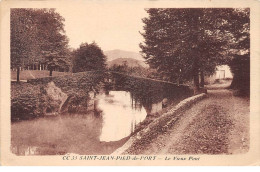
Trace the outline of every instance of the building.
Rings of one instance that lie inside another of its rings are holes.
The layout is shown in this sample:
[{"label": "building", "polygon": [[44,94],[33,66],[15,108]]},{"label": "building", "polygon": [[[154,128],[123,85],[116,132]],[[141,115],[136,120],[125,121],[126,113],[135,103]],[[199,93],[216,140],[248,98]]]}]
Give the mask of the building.
[{"label": "building", "polygon": [[222,66],[217,66],[217,68],[215,74],[215,79],[226,79],[230,78],[229,79],[233,78],[233,76],[230,69],[228,65],[220,65]]},{"label": "building", "polygon": [[209,76],[205,76],[205,83],[208,84],[214,83],[216,80],[223,79],[231,79],[233,78],[233,74],[232,74],[230,69],[228,65],[219,65],[221,66],[217,66],[216,69],[215,73],[214,74]]}]

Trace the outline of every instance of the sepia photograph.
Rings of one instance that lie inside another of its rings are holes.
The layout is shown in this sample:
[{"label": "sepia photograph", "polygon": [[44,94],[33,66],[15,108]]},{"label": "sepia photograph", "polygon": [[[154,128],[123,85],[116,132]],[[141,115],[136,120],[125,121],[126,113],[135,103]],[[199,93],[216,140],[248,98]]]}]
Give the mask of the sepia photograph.
[{"label": "sepia photograph", "polygon": [[[6,80],[10,85],[9,91],[10,95],[9,118],[5,122],[9,123],[9,148],[10,154],[16,158],[50,157],[62,160],[89,161],[137,161],[148,163],[155,161],[185,161],[200,162],[202,155],[213,156],[246,156],[252,149],[254,139],[250,133],[250,119],[252,91],[252,61],[252,11],[249,6],[231,7],[162,6],[124,5],[122,1],[118,3],[92,2],[85,3],[75,3],[74,5],[26,6],[13,5],[8,9],[9,21],[9,54],[8,66],[10,74]],[[259,164],[259,155],[255,160]],[[259,118],[254,125],[259,125]]]}]

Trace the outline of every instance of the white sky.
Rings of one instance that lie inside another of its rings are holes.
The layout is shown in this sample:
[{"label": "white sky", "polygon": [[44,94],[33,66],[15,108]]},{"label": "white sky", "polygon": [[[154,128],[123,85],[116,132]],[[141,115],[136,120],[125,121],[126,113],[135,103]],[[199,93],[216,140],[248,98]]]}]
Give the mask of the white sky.
[{"label": "white sky", "polygon": [[65,26],[66,34],[69,38],[70,42],[69,43],[72,48],[78,48],[81,43],[86,42],[90,43],[94,41],[100,46],[103,51],[111,50],[115,49],[119,49],[138,52],[140,51],[139,44],[143,39],[139,32],[139,31],[143,32],[143,24],[141,19],[148,15],[142,7],[127,6],[123,4],[110,5],[102,3],[89,6],[91,5],[74,5],[70,7],[66,6],[56,8],[56,11],[60,13],[65,19]]}]

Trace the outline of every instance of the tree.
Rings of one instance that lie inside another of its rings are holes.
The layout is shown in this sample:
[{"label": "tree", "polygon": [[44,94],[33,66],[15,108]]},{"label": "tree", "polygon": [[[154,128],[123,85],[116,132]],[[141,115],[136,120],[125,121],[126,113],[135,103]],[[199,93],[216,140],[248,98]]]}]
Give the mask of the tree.
[{"label": "tree", "polygon": [[100,47],[94,42],[90,44],[86,43],[81,44],[79,48],[73,52],[73,57],[74,55],[73,62],[73,72],[94,71],[92,70],[105,70],[106,68],[106,57]]},{"label": "tree", "polygon": [[50,71],[50,77],[54,68],[59,68],[60,70],[64,70],[68,68],[69,64],[70,54],[68,47],[68,40],[65,34],[64,25],[64,18],[59,15],[54,9],[12,9],[11,12],[11,67],[17,67],[17,79],[19,82],[19,72],[20,67],[27,65],[38,63],[45,63]]},{"label": "tree", "polygon": [[230,31],[230,27],[233,23],[231,18],[227,19],[226,14],[232,13],[235,9],[165,9],[156,8],[147,10],[149,17],[143,19],[144,25],[144,33],[141,33],[145,39],[144,43],[140,43],[141,51],[143,55],[150,67],[155,69],[164,77],[166,77],[173,82],[177,80],[183,81],[193,79],[195,95],[199,90],[199,74],[201,74],[202,80],[201,86],[203,87],[203,77],[205,72],[209,73],[209,74],[214,72],[217,65],[229,63],[228,62],[231,57],[227,56],[228,52],[227,48],[234,34]]},{"label": "tree", "polygon": [[59,69],[63,71],[68,69],[69,65],[70,54],[68,46],[68,39],[66,35],[65,36],[64,23],[62,23],[66,20],[58,13],[53,9],[49,9],[47,10],[45,9],[40,11],[36,11],[38,15],[37,16],[39,28],[38,30],[40,47],[43,57],[44,55],[46,65],[48,66],[48,70],[50,71],[50,76],[52,76],[52,74],[53,70],[58,68]]},{"label": "tree", "polygon": [[33,17],[32,16],[33,10],[27,9],[11,9],[10,19],[11,37],[11,46],[10,44],[11,52],[10,50],[11,56],[11,68],[16,68],[17,70],[17,82],[19,82],[19,80],[20,68],[28,64],[31,59],[33,52],[32,50],[35,49],[35,41],[37,40],[37,36],[36,29]]},{"label": "tree", "polygon": [[246,8],[247,9],[237,9],[231,12],[227,15],[225,16],[228,20],[232,19],[232,25],[231,25],[227,28],[226,28],[231,34],[232,32],[232,38],[229,44],[230,49],[228,53],[232,58],[231,59],[228,63],[230,67],[233,74],[233,79],[230,88],[238,90],[240,95],[250,95],[250,9]]}]

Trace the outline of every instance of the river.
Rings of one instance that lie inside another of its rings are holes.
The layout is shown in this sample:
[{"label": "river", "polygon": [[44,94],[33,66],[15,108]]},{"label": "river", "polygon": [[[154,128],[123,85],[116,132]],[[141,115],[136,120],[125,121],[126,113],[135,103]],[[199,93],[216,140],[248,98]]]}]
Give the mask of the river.
[{"label": "river", "polygon": [[[12,146],[11,148],[13,153],[19,155],[55,155],[71,153],[88,155],[95,154],[110,154],[123,145],[129,138],[131,134],[135,131],[135,127],[147,117],[147,115],[154,114],[161,111],[163,108],[168,106],[168,104],[177,103],[188,95],[181,97],[175,92],[170,94],[164,88],[160,91],[152,92],[148,95],[143,96],[140,92],[126,91],[121,90],[104,92],[96,95],[93,101],[94,110],[86,112],[86,114],[67,114],[40,118],[31,120],[12,123],[12,136],[11,140]],[[143,90],[147,92],[149,90]]]}]

